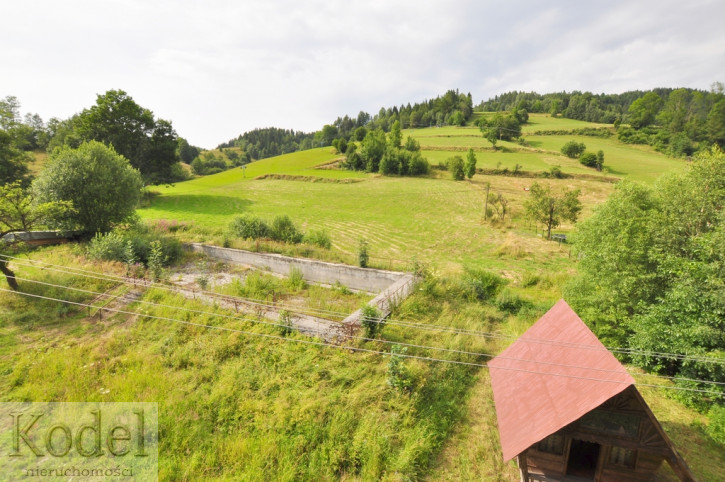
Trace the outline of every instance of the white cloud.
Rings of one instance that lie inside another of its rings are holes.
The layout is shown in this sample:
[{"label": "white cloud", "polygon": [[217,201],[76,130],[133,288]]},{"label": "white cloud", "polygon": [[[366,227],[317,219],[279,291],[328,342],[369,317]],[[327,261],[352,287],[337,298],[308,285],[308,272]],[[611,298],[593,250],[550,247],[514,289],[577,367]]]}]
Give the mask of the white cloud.
[{"label": "white cloud", "polygon": [[68,116],[93,104],[96,95],[114,87],[124,89],[140,104],[153,110],[157,116],[171,120],[180,135],[208,148],[255,127],[276,126],[312,131],[342,115],[356,115],[361,109],[375,114],[380,107],[414,102],[439,95],[452,88],[472,93],[475,102],[509,90],[617,92],[662,86],[708,88],[712,82],[725,79],[725,34],[720,26],[725,7],[720,1],[552,1],[522,0],[511,2],[460,0],[433,2],[380,0],[343,2],[266,0],[262,1],[159,1],[119,0],[113,2],[32,0],[4,5],[4,29],[0,31],[2,75],[0,79],[0,96],[17,95],[26,111],[39,112],[43,118]]}]

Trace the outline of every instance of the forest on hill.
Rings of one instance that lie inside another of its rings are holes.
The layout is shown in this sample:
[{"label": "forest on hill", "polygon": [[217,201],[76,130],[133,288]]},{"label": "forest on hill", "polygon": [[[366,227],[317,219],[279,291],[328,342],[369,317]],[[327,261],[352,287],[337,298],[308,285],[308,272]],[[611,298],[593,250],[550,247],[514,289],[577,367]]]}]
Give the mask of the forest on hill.
[{"label": "forest on hill", "polygon": [[[181,181],[189,177],[179,162],[197,166],[191,170],[197,174],[210,174],[255,160],[322,146],[342,146],[341,154],[352,141],[362,141],[369,131],[389,132],[397,122],[400,129],[480,124],[484,135],[492,139],[504,133],[507,138],[520,136],[519,126],[527,121],[528,113],[547,113],[551,116],[614,125],[618,140],[624,143],[649,145],[671,157],[687,157],[716,145],[725,148],[725,86],[715,81],[710,91],[685,88],[659,88],[646,91],[635,90],[617,94],[596,94],[576,91],[543,94],[513,91],[495,96],[474,106],[471,94],[450,90],[438,97],[420,102],[381,108],[374,116],[361,110],[355,118],[345,115],[311,133],[271,127],[255,129],[218,145],[218,150],[233,148],[226,156],[202,155],[203,149],[191,145],[175,131],[171,122],[156,118],[151,111],[139,105],[124,91],[112,90],[98,96],[96,103],[67,119],[50,118],[46,123],[38,114],[20,114],[20,100],[10,95],[0,101],[0,162],[0,178],[26,177],[30,151],[48,151],[63,146],[76,147],[84,141],[95,140],[111,144],[141,172],[146,183],[155,184]],[[507,114],[487,120],[473,116],[474,110]]]},{"label": "forest on hill", "polygon": [[578,91],[541,94],[534,92],[510,91],[481,102],[474,107],[471,93],[465,94],[450,89],[444,95],[417,103],[381,108],[374,116],[361,110],[356,117],[342,116],[312,134],[274,128],[258,129],[243,134],[218,146],[222,148],[239,147],[250,154],[254,160],[311,148],[331,145],[335,139],[362,140],[361,129],[389,131],[397,120],[401,129],[426,127],[459,126],[470,124],[474,112],[511,112],[523,117],[527,113],[547,113],[553,116],[604,124],[615,124],[619,141],[632,144],[647,144],[664,153],[676,157],[690,156],[696,152],[706,150],[713,144],[725,147],[725,100],[723,83],[715,82],[710,91],[685,88],[657,88],[645,91],[637,90],[616,94],[596,94]]}]

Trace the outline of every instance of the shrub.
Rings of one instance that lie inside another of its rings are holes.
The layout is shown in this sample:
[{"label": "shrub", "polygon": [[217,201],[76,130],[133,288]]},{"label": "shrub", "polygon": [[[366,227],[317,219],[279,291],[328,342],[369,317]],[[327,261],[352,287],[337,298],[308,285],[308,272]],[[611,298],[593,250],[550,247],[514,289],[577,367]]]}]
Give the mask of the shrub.
[{"label": "shrub", "polygon": [[564,178],[564,174],[560,166],[552,166],[547,174],[549,174],[545,177],[557,178],[558,179]]},{"label": "shrub", "polygon": [[415,151],[411,156],[410,163],[408,169],[408,174],[412,176],[418,176],[428,174],[430,170],[429,164],[427,160],[421,156],[420,152]]},{"label": "shrub", "polygon": [[290,269],[290,273],[287,282],[288,287],[293,291],[299,291],[305,288],[307,285],[303,277],[303,274],[300,268],[294,266]]},{"label": "shrub", "polygon": [[274,218],[269,231],[271,238],[276,241],[285,242],[293,244],[297,244],[301,242],[303,238],[303,234],[295,225],[287,215],[279,215]]},{"label": "shrub", "polygon": [[597,164],[597,154],[590,152],[583,152],[579,158],[580,163],[588,167],[595,167]]},{"label": "shrub", "polygon": [[483,270],[466,268],[463,278],[463,283],[466,291],[469,298],[476,299],[480,301],[485,301],[493,298],[498,292],[501,286],[505,284],[504,279],[492,273]]},{"label": "shrub", "polygon": [[568,157],[572,158],[576,158],[580,156],[584,152],[586,148],[585,144],[576,142],[572,140],[568,142],[562,147],[561,152]]},{"label": "shrub", "polygon": [[380,162],[379,168],[379,172],[384,175],[389,175],[400,174],[401,168],[401,162],[399,152],[397,152],[401,150],[394,148],[388,148],[382,158]]},{"label": "shrub", "polygon": [[266,223],[258,217],[246,214],[248,215],[237,216],[231,223],[229,227],[232,234],[245,239],[256,239],[268,237],[270,230]]},{"label": "shrub", "polygon": [[361,324],[365,331],[365,338],[374,338],[377,333],[382,330],[382,321],[381,314],[378,309],[370,305],[365,305],[361,310]]},{"label": "shrub", "polygon": [[112,231],[106,234],[97,233],[91,241],[87,249],[87,256],[92,259],[97,260],[106,260],[125,261],[126,247],[126,243],[123,235],[115,231]]},{"label": "shrub", "polygon": [[403,392],[410,392],[413,386],[414,377],[412,375],[409,369],[404,363],[403,357],[399,356],[407,354],[407,347],[402,347],[399,345],[393,345],[388,366],[388,371],[387,382],[389,386]]},{"label": "shrub", "polygon": [[502,311],[512,314],[517,314],[523,308],[532,305],[527,301],[522,299],[518,296],[507,289],[504,289],[497,297],[495,303],[497,308]]},{"label": "shrub", "polygon": [[279,315],[279,329],[281,336],[286,336],[292,333],[293,329],[292,318],[292,314],[287,310],[280,310]]},{"label": "shrub", "polygon": [[521,286],[527,288],[525,287],[530,287],[538,285],[541,281],[541,279],[539,275],[529,273],[525,273],[522,279]]},{"label": "shrub", "polygon": [[246,276],[244,284],[237,285],[237,288],[239,296],[261,299],[267,298],[271,294],[279,290],[279,281],[275,277],[268,275],[264,275],[256,271]]},{"label": "shrub", "polygon": [[168,259],[164,254],[160,240],[155,240],[150,243],[150,252],[148,262],[148,267],[154,281],[155,280],[159,280],[163,273],[163,267],[166,263]]},{"label": "shrub", "polygon": [[325,249],[331,249],[332,244],[331,239],[328,233],[324,230],[311,230],[305,237],[306,242]]},{"label": "shrub", "polygon": [[368,242],[364,239],[359,240],[358,257],[358,262],[360,267],[367,268],[369,260],[368,247]]},{"label": "shrub", "polygon": [[163,265],[173,264],[181,258],[183,251],[181,243],[178,239],[160,234],[142,226],[138,226],[133,229],[126,231],[115,230],[103,235],[99,233],[91,240],[86,252],[89,258],[99,260],[111,260],[125,263],[129,266],[139,262],[149,265],[153,242],[158,242],[160,247]]},{"label": "shrub", "polygon": [[706,430],[707,434],[714,440],[721,444],[725,445],[725,406],[713,405],[708,414],[709,421]]},{"label": "shrub", "polygon": [[448,168],[451,172],[452,179],[459,181],[465,179],[464,160],[459,156],[455,156],[447,160]]}]

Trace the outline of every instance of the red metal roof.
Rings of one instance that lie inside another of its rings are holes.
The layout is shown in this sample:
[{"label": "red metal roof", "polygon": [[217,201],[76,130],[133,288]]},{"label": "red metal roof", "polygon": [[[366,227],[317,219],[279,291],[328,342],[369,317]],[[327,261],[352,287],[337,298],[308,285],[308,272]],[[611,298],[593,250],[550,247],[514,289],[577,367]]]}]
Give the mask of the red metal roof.
[{"label": "red metal roof", "polygon": [[534,444],[576,420],[633,384],[634,380],[625,369],[602,344],[564,300],[560,301],[507,349],[488,363],[490,371],[504,461],[510,460]]}]

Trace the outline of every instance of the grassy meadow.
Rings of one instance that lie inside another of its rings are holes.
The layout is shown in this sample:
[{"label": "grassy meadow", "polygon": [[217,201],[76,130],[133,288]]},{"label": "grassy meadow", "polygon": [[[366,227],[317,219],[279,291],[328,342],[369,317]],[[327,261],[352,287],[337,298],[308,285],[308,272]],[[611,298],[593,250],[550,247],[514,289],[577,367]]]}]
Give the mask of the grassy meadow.
[{"label": "grassy meadow", "polygon": [[[526,145],[502,142],[495,152],[474,126],[404,130],[419,141],[431,165],[474,148],[481,168],[528,171],[526,176],[476,174],[470,181],[454,182],[448,172],[434,169],[428,178],[390,177],[328,168],[342,157],[326,147],[255,161],[247,166],[169,186],[156,186],[137,215],[147,223],[182,240],[298,255],[356,264],[359,239],[368,241],[372,266],[402,270],[422,267],[425,276],[412,296],[398,306],[374,342],[354,338],[334,347],[297,333],[285,333],[256,314],[242,314],[160,289],[149,289],[123,308],[133,314],[104,312],[0,291],[0,393],[3,400],[94,401],[158,401],[160,418],[159,476],[161,480],[520,480],[514,463],[503,464],[488,373],[484,366],[445,363],[459,361],[484,365],[552,306],[561,295],[561,286],[577,268],[567,245],[543,240],[541,230],[524,217],[523,206],[532,182],[549,183],[553,190],[580,189],[585,219],[614,189],[611,177],[627,177],[650,183],[666,171],[683,168],[685,164],[643,147],[623,145],[613,138],[532,134],[537,131],[602,127],[594,124],[533,114],[524,129]],[[679,403],[662,390],[644,388],[642,393],[691,467],[702,480],[725,480],[725,465],[711,462],[725,459],[725,449],[711,441],[704,433],[705,417]],[[315,310],[349,311],[370,297],[336,288],[300,287],[282,279],[232,272],[233,282],[214,289],[230,296],[265,298],[265,289],[273,289],[279,299]],[[21,261],[12,263],[25,293],[108,307],[117,306],[95,293],[123,294],[132,288],[60,269],[32,267]],[[332,237],[332,249],[233,239],[226,229],[235,216],[247,213],[269,220],[286,214],[304,231],[323,229]],[[24,256],[41,262],[85,269],[98,274],[124,274],[121,263],[88,261],[83,244],[40,248]],[[586,144],[588,150],[604,150],[607,172],[597,173],[558,153],[562,145],[572,138]],[[512,211],[503,223],[483,219],[486,188],[507,198]],[[479,269],[497,275],[503,284],[498,296],[475,296]],[[389,352],[394,344],[409,344],[406,354],[440,360],[400,359],[398,368],[391,367]],[[556,166],[572,176],[562,180],[533,177]],[[570,233],[574,226],[565,223],[556,232]],[[463,334],[455,330],[478,331],[479,335]],[[199,261],[190,256],[187,266]]]}]

